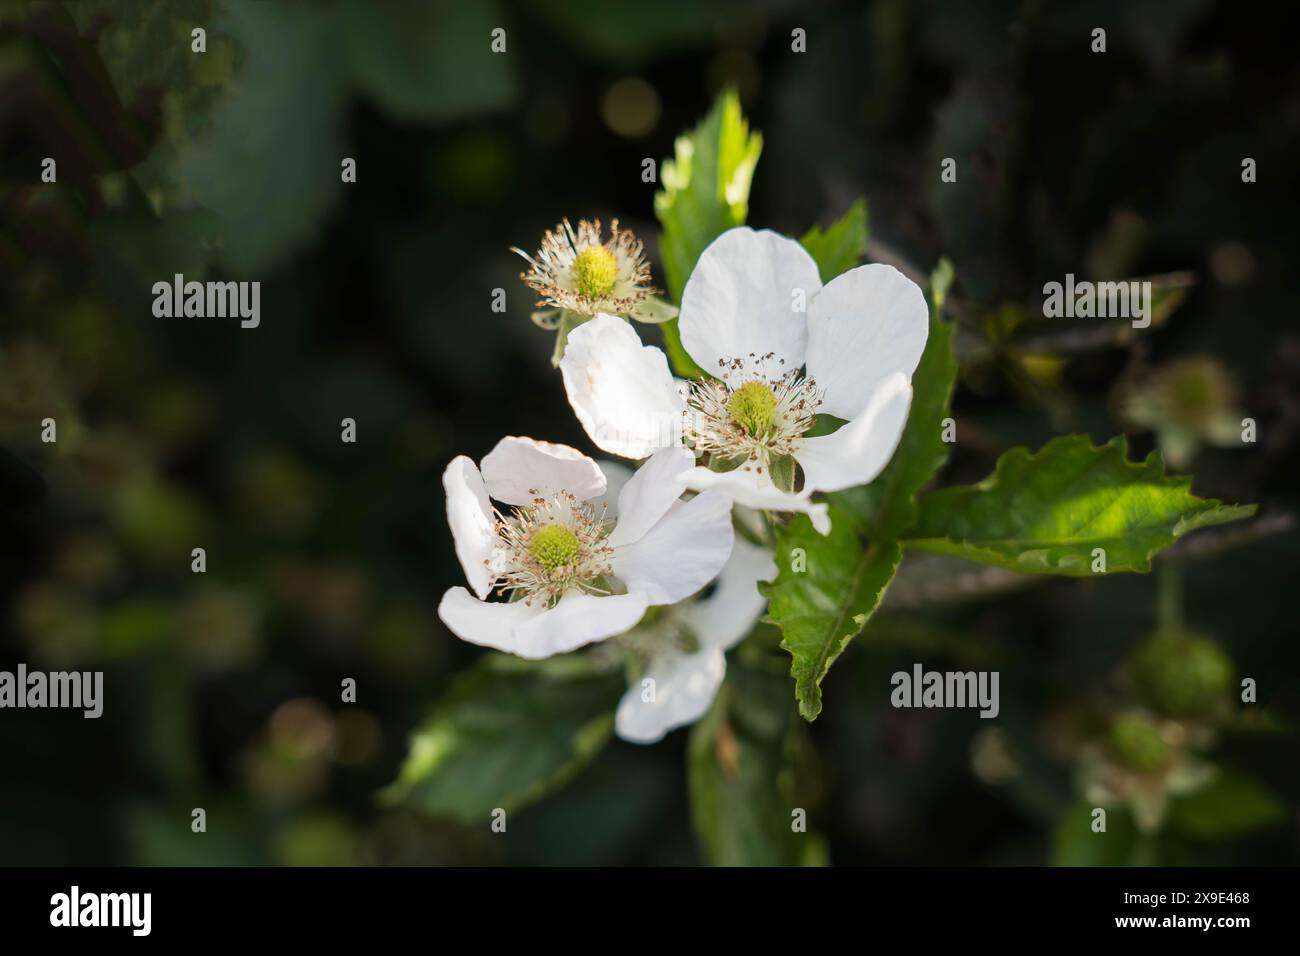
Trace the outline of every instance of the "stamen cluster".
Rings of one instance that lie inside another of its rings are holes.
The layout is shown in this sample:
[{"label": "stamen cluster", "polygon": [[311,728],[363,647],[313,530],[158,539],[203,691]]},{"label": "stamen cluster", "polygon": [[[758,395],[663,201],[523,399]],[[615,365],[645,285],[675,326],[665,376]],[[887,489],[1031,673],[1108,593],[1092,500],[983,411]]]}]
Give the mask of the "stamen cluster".
[{"label": "stamen cluster", "polygon": [[762,356],[751,355],[748,359],[719,360],[719,378],[689,383],[683,433],[697,454],[728,462],[740,462],[740,466],[766,470],[773,458],[792,455],[799,447],[806,432],[811,428],[823,398],[813,379],[803,377],[800,370],[780,371],[781,362],[770,353]]},{"label": "stamen cluster", "polygon": [[594,507],[566,492],[548,498],[539,495],[531,506],[516,509],[509,515],[497,514],[497,530],[504,546],[489,565],[496,574],[494,585],[513,600],[521,600],[530,605],[554,606],[565,593],[575,590],[591,594],[609,594],[608,579],[612,574],[613,550],[606,541],[610,528],[602,509],[598,515]]}]

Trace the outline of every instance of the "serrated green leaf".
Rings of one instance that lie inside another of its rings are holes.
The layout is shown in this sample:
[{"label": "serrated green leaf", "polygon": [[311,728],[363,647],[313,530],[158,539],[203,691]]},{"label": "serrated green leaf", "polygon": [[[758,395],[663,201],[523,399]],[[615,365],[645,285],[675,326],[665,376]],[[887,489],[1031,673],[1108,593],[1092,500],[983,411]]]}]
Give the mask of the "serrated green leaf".
[{"label": "serrated green leaf", "polygon": [[[941,437],[943,419],[947,416],[957,368],[951,345],[951,328],[939,318],[943,299],[953,274],[945,260],[936,271],[931,290],[932,306],[929,339],[913,379],[914,395],[904,435],[889,465],[870,485],[830,495],[832,530],[826,538],[816,533],[802,515],[777,532],[778,578],[762,588],[769,599],[769,619],[783,630],[782,646],[793,655],[791,670],[802,715],[812,721],[821,711],[820,683],[839,654],[862,629],[878,605],[901,560],[901,549],[894,539],[915,519],[915,494],[946,460],[947,448]],[[803,571],[795,560],[795,548],[802,548]]]},{"label": "serrated green leaf", "polygon": [[833,502],[830,508],[831,530],[825,537],[817,532],[806,515],[797,515],[790,524],[777,530],[775,555],[778,571],[775,581],[759,585],[769,602],[769,619],[783,630],[782,647],[792,654],[791,672],[801,715],[808,720],[816,719],[822,708],[820,682],[850,640],[858,634],[878,605],[901,560],[901,547],[893,540],[883,539],[867,545],[859,535],[859,526],[855,515]]},{"label": "serrated green leaf", "polygon": [[1190,478],[1166,476],[1158,452],[1141,463],[1127,461],[1126,442],[1122,436],[1096,448],[1085,434],[1055,438],[1034,455],[1021,446],[1001,456],[993,474],[978,484],[940,490],[921,499],[917,523],[906,534],[906,548],[944,553],[1020,572],[1088,576],[1094,573],[1094,548],[1104,550],[1105,573],[1150,570],[1152,556],[1192,530],[1249,517],[1256,506],[1226,506],[1216,500],[1198,498],[1190,492]]},{"label": "serrated green leaf", "polygon": [[693,825],[706,861],[717,866],[780,866],[817,864],[825,854],[820,836],[793,831],[793,761],[797,729],[784,677],[733,663],[709,713],[691,729],[688,753],[688,778]]},{"label": "serrated green leaf", "polygon": [[1169,820],[1171,825],[1186,834],[1204,840],[1227,840],[1247,832],[1275,824],[1285,817],[1285,807],[1277,797],[1250,779],[1233,773],[1220,770],[1211,782],[1192,794],[1175,799],[1170,805]]},{"label": "serrated green leaf", "polygon": [[[720,234],[746,221],[749,189],[762,146],[762,135],[750,132],[734,90],[722,93],[704,120],[696,128],[676,140],[674,158],[663,161],[660,172],[662,188],[655,196],[655,211],[662,227],[660,250],[668,292],[674,302],[680,302],[683,289],[702,251]],[[679,375],[700,378],[704,373],[682,348],[675,318],[660,325],[670,360]]]},{"label": "serrated green leaf", "polygon": [[825,231],[814,225],[799,241],[817,263],[822,282],[826,283],[860,263],[865,251],[868,234],[866,200],[860,197],[841,218]]},{"label": "serrated green leaf", "polygon": [[595,671],[585,657],[569,656],[533,662],[493,652],[458,677],[429,720],[412,737],[410,749],[398,777],[385,794],[389,799],[401,800],[430,813],[450,815],[471,822],[485,821],[494,809],[517,810],[565,782],[605,745],[612,731],[614,709],[625,685],[619,675]]},{"label": "serrated green leaf", "polygon": [[867,486],[842,493],[835,499],[853,510],[867,529],[868,538],[897,538],[915,520],[917,508],[915,496],[948,459],[948,444],[943,441],[943,424],[948,415],[958,367],[952,348],[952,326],[941,319],[943,302],[953,279],[952,263],[942,259],[932,276],[930,292],[931,314],[928,338],[924,352],[912,379],[914,392],[907,423],[898,447],[886,468]]}]

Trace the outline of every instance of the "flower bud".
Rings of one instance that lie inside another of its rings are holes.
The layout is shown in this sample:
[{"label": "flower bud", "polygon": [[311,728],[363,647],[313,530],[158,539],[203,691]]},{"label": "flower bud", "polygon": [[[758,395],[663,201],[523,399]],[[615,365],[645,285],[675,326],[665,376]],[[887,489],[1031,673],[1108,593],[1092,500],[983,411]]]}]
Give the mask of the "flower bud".
[{"label": "flower bud", "polygon": [[1163,631],[1150,638],[1131,658],[1129,668],[1141,701],[1163,715],[1173,718],[1192,718],[1209,716],[1223,704],[1227,697],[1233,680],[1232,661],[1210,636],[1186,631]]}]

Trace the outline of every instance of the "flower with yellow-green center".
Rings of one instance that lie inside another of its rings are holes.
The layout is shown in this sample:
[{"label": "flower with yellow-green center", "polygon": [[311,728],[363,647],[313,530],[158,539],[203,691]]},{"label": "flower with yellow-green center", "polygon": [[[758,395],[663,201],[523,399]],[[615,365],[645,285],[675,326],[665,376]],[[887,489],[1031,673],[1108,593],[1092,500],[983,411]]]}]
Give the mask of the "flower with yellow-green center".
[{"label": "flower with yellow-green center", "polygon": [[1103,735],[1085,745],[1080,755],[1079,774],[1085,800],[1096,806],[1123,806],[1131,812],[1139,829],[1147,833],[1157,831],[1164,821],[1171,798],[1193,794],[1210,782],[1216,772],[1214,766],[1198,753],[1212,742],[1212,734],[1205,728],[1163,719],[1141,710],[1131,710],[1112,715]]},{"label": "flower with yellow-green center", "polygon": [[[776,569],[771,552],[738,536],[730,556],[716,578],[716,587],[671,606],[653,608],[634,629],[599,646],[594,658],[610,669],[621,669],[629,682],[615,714],[615,733],[625,741],[644,744],[654,743],[673,729],[696,722],[709,710],[723,682],[727,667],[726,654],[754,628],[767,604],[757,584],[775,576]],[[618,514],[616,500],[633,472],[616,462],[603,461],[599,464],[607,479],[611,513]],[[735,523],[752,527],[760,520],[753,512],[738,511]]]},{"label": "flower with yellow-green center", "polygon": [[[684,350],[710,377],[687,383],[675,382],[661,350],[643,346],[631,326],[603,314],[571,331],[560,365],[570,403],[592,440],[607,452],[638,460],[665,446],[685,444],[699,460],[685,479],[693,490],[718,489],[739,504],[764,510],[805,512],[822,533],[830,529],[826,506],[810,496],[868,483],[889,463],[906,423],[912,392],[910,378],[918,364],[928,336],[929,310],[918,285],[883,263],[855,267],[823,285],[816,263],[798,242],[772,232],[740,227],[722,233],[701,255],[683,291],[678,328]],[[809,435],[819,416],[843,425],[828,433]]]},{"label": "flower with yellow-green center", "polygon": [[520,278],[539,295],[538,310],[532,317],[536,325],[558,331],[553,363],[558,366],[570,331],[601,312],[651,323],[663,322],[677,315],[677,310],[658,299],[650,281],[650,268],[641,242],[631,231],[620,228],[617,218],[611,222],[609,239],[603,240],[601,221],[580,220],[576,231],[567,219],[545,233],[539,250],[532,255],[512,246],[531,266]]},{"label": "flower with yellow-green center", "polygon": [[[470,587],[449,588],[439,606],[439,618],[461,639],[529,658],[544,658],[622,633],[637,625],[649,607],[680,602],[712,581],[731,553],[734,538],[729,501],[721,494],[700,494],[681,502],[686,487],[680,476],[691,466],[691,454],[684,448],[663,449],[623,485],[617,497],[617,522],[609,519],[606,478],[594,461],[572,448],[519,437],[504,438],[477,466],[467,456],[457,456],[443,474],[448,517],[458,557]],[[493,498],[505,508],[493,508]]]},{"label": "flower with yellow-green center", "polygon": [[1181,469],[1189,465],[1202,444],[1222,448],[1241,447],[1243,420],[1236,384],[1227,369],[1213,357],[1192,356],[1175,360],[1152,371],[1147,378],[1122,390],[1120,403],[1124,416],[1135,425],[1154,430],[1163,456],[1170,468]]},{"label": "flower with yellow-green center", "polygon": [[656,291],[651,285],[650,269],[642,243],[631,231],[620,228],[617,218],[611,222],[609,239],[602,239],[602,226],[599,220],[580,220],[576,230],[566,218],[552,230],[547,231],[537,252],[531,255],[521,249],[512,247],[531,267],[520,277],[539,297],[538,306],[564,311],[585,319],[600,313],[628,316],[646,321],[661,321],[671,315],[658,315],[665,306],[651,301]]}]

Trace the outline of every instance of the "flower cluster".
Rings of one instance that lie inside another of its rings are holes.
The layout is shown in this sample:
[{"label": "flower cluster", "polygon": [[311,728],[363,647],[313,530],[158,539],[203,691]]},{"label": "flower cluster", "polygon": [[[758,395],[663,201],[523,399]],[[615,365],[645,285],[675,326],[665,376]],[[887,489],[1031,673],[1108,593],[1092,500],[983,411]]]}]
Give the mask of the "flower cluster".
[{"label": "flower cluster", "polygon": [[[630,684],[615,716],[616,731],[627,740],[649,743],[705,714],[724,678],[727,651],[748,635],[765,607],[757,585],[776,573],[771,552],[734,531],[754,524],[755,513],[806,513],[822,534],[830,530],[827,506],[813,495],[865,484],[885,467],[901,437],[911,401],[910,377],[926,344],[929,312],[919,287],[887,265],[862,265],[822,285],[817,265],[799,243],[769,231],[736,228],[723,233],[703,252],[685,288],[679,312],[655,299],[641,242],[614,221],[604,242],[600,222],[580,221],[576,230],[566,221],[545,236],[539,249],[522,278],[560,318],[557,355],[569,403],[596,447],[642,464],[634,472],[615,462],[597,462],[571,447],[520,437],[506,437],[477,465],[465,455],[452,460],[443,474],[449,522],[469,587],[452,587],[441,600],[439,617],[461,639],[534,660],[601,642],[596,659],[626,670]],[[682,345],[707,375],[687,382],[673,378],[664,352],[643,344],[629,320],[662,321],[678,315]]]}]

